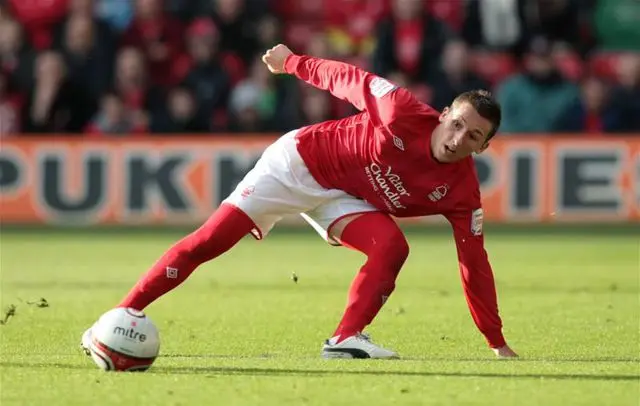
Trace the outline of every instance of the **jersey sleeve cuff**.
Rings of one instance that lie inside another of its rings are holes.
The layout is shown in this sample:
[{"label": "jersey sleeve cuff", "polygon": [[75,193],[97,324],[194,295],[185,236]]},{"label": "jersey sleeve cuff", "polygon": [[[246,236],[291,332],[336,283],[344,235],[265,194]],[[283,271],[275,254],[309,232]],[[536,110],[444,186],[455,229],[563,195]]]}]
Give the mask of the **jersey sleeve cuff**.
[{"label": "jersey sleeve cuff", "polygon": [[294,54],[290,54],[285,60],[284,67],[285,72],[289,74],[295,74],[297,70],[299,64],[302,58],[302,56]]}]

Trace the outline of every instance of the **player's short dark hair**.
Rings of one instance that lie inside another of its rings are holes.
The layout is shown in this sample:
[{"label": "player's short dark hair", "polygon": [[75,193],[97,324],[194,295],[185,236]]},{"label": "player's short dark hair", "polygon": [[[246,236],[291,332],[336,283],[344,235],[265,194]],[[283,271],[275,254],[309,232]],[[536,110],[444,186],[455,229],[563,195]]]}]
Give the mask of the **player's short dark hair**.
[{"label": "player's short dark hair", "polygon": [[481,116],[491,122],[493,126],[492,129],[488,135],[486,141],[488,141],[493,137],[494,137],[501,123],[501,107],[497,100],[493,97],[492,93],[486,90],[473,90],[462,93],[455,98],[453,104],[458,104],[464,102],[470,103],[479,114]]}]

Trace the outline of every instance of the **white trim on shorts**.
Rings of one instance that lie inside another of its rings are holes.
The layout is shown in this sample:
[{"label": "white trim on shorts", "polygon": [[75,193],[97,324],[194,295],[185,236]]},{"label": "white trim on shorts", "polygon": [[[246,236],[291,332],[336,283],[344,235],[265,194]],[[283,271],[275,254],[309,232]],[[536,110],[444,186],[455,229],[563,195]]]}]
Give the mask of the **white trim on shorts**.
[{"label": "white trim on shorts", "polygon": [[338,241],[330,237],[331,229],[337,221],[348,216],[368,212],[379,211],[374,206],[341,190],[323,188],[312,176],[297,150],[296,129],[282,136],[265,150],[253,169],[241,180],[233,192],[223,201],[240,209],[251,218],[255,226],[251,233],[258,240],[263,239],[284,215],[300,214],[318,233],[326,241],[333,245],[341,245]]}]

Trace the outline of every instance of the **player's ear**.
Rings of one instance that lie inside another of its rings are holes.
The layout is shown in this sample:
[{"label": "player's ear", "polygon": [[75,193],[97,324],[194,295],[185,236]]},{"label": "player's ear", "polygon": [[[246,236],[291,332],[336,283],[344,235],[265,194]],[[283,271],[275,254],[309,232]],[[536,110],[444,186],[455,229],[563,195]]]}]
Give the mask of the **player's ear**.
[{"label": "player's ear", "polygon": [[476,152],[476,154],[480,154],[489,148],[491,139],[492,139],[495,134],[496,130],[495,127],[487,136],[484,142],[479,148]]},{"label": "player's ear", "polygon": [[475,152],[478,154],[480,154],[486,150],[490,145],[490,141],[485,141],[485,143]]},{"label": "player's ear", "polygon": [[448,114],[450,110],[450,108],[449,107],[445,107],[441,113],[439,117],[439,122],[443,122],[446,117]]}]

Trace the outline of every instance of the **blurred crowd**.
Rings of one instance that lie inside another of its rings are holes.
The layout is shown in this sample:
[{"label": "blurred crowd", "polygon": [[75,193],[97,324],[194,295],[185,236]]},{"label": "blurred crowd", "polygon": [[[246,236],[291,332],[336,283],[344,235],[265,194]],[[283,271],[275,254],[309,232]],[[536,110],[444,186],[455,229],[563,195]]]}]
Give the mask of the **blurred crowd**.
[{"label": "blurred crowd", "polygon": [[0,136],[63,132],[93,137],[142,136],[146,134],[281,132],[309,123],[353,114],[352,107],[289,76],[273,76],[261,65],[260,53],[279,42],[287,43],[295,52],[354,63],[412,89],[419,98],[441,110],[459,93],[474,88],[492,89],[504,107],[502,133],[575,132],[588,134],[640,132],[640,3],[636,0],[89,0],[0,0]]}]

